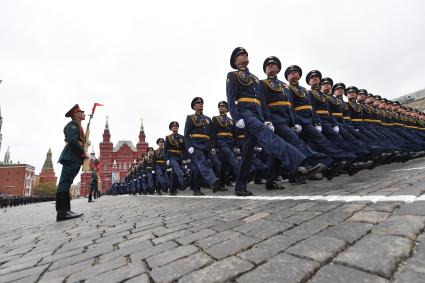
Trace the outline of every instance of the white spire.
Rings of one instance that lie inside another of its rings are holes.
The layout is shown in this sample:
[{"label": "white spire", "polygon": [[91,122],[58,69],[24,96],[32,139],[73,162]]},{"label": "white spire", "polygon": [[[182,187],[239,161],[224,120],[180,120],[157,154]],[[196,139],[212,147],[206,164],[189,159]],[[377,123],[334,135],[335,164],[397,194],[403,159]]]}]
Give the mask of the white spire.
[{"label": "white spire", "polygon": [[10,150],[8,145],[8,147],[4,157],[4,163],[6,164],[10,163]]},{"label": "white spire", "polygon": [[106,116],[106,120],[105,129],[106,131],[106,129],[109,130],[108,118],[110,117]]},{"label": "white spire", "polygon": [[141,122],[140,131],[144,131],[143,120],[143,118],[141,118]]}]

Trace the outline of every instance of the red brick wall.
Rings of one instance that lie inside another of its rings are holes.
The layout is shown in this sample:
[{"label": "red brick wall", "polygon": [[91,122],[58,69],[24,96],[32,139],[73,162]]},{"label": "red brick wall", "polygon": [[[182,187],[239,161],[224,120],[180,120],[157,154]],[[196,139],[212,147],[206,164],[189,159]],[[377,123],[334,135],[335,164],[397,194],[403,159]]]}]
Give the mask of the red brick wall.
[{"label": "red brick wall", "polygon": [[[14,195],[19,196],[23,196],[27,194],[32,195],[33,191],[34,167],[22,164],[23,165],[9,165],[0,167],[0,193]],[[25,191],[26,183],[25,179],[28,175],[31,179],[31,183],[30,187],[26,193]]]}]

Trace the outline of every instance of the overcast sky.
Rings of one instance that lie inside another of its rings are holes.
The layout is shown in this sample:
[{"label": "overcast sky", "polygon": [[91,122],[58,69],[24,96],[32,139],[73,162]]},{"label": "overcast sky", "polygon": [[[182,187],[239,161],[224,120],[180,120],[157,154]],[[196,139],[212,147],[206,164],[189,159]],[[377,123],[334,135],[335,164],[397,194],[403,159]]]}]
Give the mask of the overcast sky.
[{"label": "overcast sky", "polygon": [[61,168],[56,162],[64,145],[63,128],[68,121],[63,114],[76,103],[89,112],[94,102],[104,103],[104,107],[98,108],[92,122],[91,141],[98,153],[107,114],[114,145],[119,140],[131,140],[136,144],[142,117],[148,142],[153,145],[157,138],[168,134],[168,123],[174,119],[180,122],[182,131],[186,115],[191,113],[190,102],[194,96],[203,96],[205,103],[205,115],[217,115],[217,102],[225,99],[225,78],[230,69],[229,56],[236,46],[246,47],[250,57],[250,71],[263,79],[262,63],[267,56],[274,55],[279,57],[284,68],[292,64],[300,65],[305,75],[310,70],[317,69],[334,80],[357,86],[384,97],[393,98],[421,89],[425,87],[425,1],[372,1],[368,0],[344,1],[150,1],[33,1],[3,0],[0,9],[0,88],[0,105],[3,118],[3,141],[0,153],[2,161],[6,150],[10,146],[12,160],[33,164],[39,174],[47,152],[51,146],[57,177]]}]

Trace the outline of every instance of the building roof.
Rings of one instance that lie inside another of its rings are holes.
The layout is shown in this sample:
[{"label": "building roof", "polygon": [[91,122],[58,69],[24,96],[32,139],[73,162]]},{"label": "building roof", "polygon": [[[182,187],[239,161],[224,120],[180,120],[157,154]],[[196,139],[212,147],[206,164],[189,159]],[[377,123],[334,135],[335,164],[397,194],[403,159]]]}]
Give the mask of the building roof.
[{"label": "building roof", "polygon": [[404,95],[400,97],[394,99],[394,101],[398,101],[403,104],[406,103],[412,102],[418,100],[425,98],[425,89],[421,89],[412,93]]},{"label": "building roof", "polygon": [[17,168],[21,167],[25,167],[33,170],[35,169],[35,167],[29,164],[23,163],[1,163],[0,161],[0,168],[8,168],[19,167]]},{"label": "building roof", "polygon": [[53,164],[52,161],[52,153],[50,147],[46,155],[46,159],[43,165],[42,170],[42,171],[53,170],[54,170]]},{"label": "building roof", "polygon": [[127,140],[120,140],[122,141],[118,141],[117,145],[113,148],[113,152],[116,152],[125,144],[130,147],[131,150],[135,152],[137,152],[137,150],[134,146],[132,142]]}]

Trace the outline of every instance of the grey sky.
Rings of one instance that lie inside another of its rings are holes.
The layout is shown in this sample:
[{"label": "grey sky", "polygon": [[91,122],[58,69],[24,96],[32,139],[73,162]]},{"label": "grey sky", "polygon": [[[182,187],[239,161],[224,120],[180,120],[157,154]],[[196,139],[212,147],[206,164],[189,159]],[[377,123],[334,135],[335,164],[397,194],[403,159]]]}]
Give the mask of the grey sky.
[{"label": "grey sky", "polygon": [[[3,117],[3,142],[0,154],[1,159],[8,145],[11,149],[11,160],[31,163],[40,172],[48,147],[52,148],[55,163],[64,145],[62,130],[67,121],[63,114],[76,103],[88,112],[94,102],[104,103],[104,107],[98,108],[92,123],[91,139],[96,151],[101,140],[106,114],[110,117],[110,129],[114,144],[120,139],[129,139],[136,143],[142,116],[148,141],[152,146],[156,139],[167,134],[170,120],[180,121],[182,131],[186,115],[191,113],[190,102],[194,96],[202,96],[205,101],[205,114],[211,116],[217,113],[217,101],[225,99],[225,77],[230,68],[229,56],[235,46],[244,46],[250,54],[250,70],[263,79],[262,64],[266,56],[273,55],[280,57],[284,68],[293,63],[301,66],[305,74],[312,69],[319,69],[324,75],[347,84],[352,84],[388,98],[394,98],[425,87],[425,36],[425,2],[419,1],[185,1],[30,1],[3,0],[0,11],[0,77],[0,104]],[[56,174],[60,175],[60,166],[55,164]]]}]

